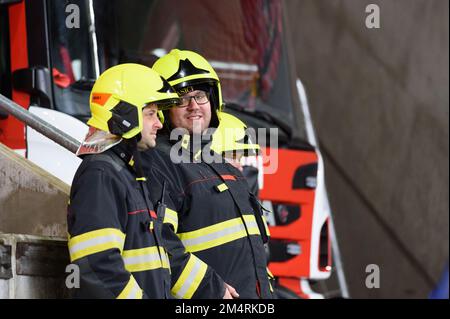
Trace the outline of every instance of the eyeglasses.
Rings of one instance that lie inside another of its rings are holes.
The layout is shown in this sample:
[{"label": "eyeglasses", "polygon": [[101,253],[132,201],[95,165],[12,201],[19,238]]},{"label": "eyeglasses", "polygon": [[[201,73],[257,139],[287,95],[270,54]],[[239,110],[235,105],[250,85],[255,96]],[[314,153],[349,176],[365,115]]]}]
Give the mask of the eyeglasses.
[{"label": "eyeglasses", "polygon": [[200,92],[193,96],[186,96],[180,97],[181,102],[178,107],[187,107],[190,103],[192,98],[195,100],[198,105],[202,105],[208,103],[209,101],[209,93],[201,91],[202,92]]}]

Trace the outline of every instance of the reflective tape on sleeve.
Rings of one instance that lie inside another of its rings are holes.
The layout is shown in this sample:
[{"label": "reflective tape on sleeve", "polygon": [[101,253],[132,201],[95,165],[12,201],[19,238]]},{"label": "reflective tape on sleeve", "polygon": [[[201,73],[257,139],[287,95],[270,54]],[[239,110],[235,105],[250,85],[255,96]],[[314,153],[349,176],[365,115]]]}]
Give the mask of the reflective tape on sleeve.
[{"label": "reflective tape on sleeve", "polygon": [[89,255],[115,248],[122,252],[125,239],[125,234],[120,231],[120,230],[112,228],[106,228],[102,229],[96,230],[72,237],[69,239],[68,244],[71,262]]},{"label": "reflective tape on sleeve", "polygon": [[161,247],[159,247],[160,253],[158,253],[158,247],[155,246],[143,248],[130,250],[124,250],[122,255],[124,262],[126,270],[130,272],[135,272],[151,270],[160,268],[164,268],[169,269],[169,262],[165,250]]},{"label": "reflective tape on sleeve", "polygon": [[184,268],[178,279],[171,290],[173,295],[177,298],[182,299],[189,299],[193,296],[204,277],[206,273],[207,267],[205,263],[195,256],[191,254],[189,259]]},{"label": "reflective tape on sleeve", "polygon": [[129,281],[117,298],[118,299],[142,299],[143,295],[142,289],[141,289],[133,276],[131,275]]},{"label": "reflective tape on sleeve", "polygon": [[164,219],[163,223],[167,223],[173,225],[175,233],[177,231],[178,227],[178,216],[177,212],[171,209],[167,208],[166,208],[165,212]]}]

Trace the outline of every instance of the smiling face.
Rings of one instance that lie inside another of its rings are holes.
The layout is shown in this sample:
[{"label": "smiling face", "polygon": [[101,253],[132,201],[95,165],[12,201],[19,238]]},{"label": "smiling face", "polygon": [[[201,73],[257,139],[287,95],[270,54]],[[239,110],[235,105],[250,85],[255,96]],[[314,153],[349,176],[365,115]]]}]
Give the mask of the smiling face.
[{"label": "smiling face", "polygon": [[183,128],[187,129],[191,133],[200,134],[209,127],[211,119],[211,106],[209,101],[204,104],[198,104],[196,100],[201,101],[200,96],[204,95],[205,92],[197,90],[181,96],[186,102],[189,97],[189,101],[187,102],[187,106],[183,107],[177,107],[170,109],[170,119],[173,126],[177,128]]},{"label": "smiling face", "polygon": [[143,128],[141,132],[142,139],[137,144],[139,151],[144,151],[148,149],[156,146],[156,139],[157,131],[163,127],[158,117],[157,111],[158,111],[156,104],[150,104],[143,109]]}]

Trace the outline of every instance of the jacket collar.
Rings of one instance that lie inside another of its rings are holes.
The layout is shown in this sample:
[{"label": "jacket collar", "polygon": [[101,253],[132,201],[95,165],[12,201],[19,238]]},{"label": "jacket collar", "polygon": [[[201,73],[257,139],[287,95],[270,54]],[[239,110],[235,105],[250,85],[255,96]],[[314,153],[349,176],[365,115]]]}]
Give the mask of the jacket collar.
[{"label": "jacket collar", "polygon": [[123,140],[122,142],[115,146],[111,149],[117,156],[129,166],[133,167],[134,166],[134,162],[133,158],[134,148],[130,142],[131,141]]}]

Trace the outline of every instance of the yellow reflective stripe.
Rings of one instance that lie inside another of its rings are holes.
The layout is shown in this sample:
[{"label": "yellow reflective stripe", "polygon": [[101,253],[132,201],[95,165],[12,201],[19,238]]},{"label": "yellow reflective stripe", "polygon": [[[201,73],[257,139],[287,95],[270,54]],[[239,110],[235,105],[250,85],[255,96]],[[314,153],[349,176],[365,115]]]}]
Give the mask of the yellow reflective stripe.
[{"label": "yellow reflective stripe", "polygon": [[148,180],[144,177],[140,177],[135,179],[138,181],[146,181]]},{"label": "yellow reflective stripe", "polygon": [[194,156],[194,160],[198,160],[198,159],[201,154],[201,150],[199,150]]},{"label": "yellow reflective stripe", "polygon": [[189,259],[182,272],[175,284],[171,289],[172,293],[176,298],[189,299],[193,296],[204,277],[206,273],[207,269],[207,265],[197,257],[191,254]]},{"label": "yellow reflective stripe", "polygon": [[143,294],[142,290],[139,286],[134,277],[131,275],[129,281],[117,298],[118,299],[142,299]]},{"label": "yellow reflective stripe", "polygon": [[[244,215],[244,220],[246,225],[249,230],[250,235],[258,235],[260,234],[259,230],[258,225],[256,222],[256,219],[254,215],[252,214],[250,215]],[[250,231],[250,228],[256,228],[257,232],[255,233],[254,231]]]},{"label": "yellow reflective stripe", "polygon": [[124,250],[122,255],[125,265],[126,270],[130,272],[134,272],[150,270],[161,268],[169,269],[169,262],[165,250],[159,246],[162,260],[160,258],[157,247],[153,246],[139,249],[128,250]]},{"label": "yellow reflective stripe", "polygon": [[262,217],[264,224],[265,230],[267,235],[270,236],[270,232],[268,226],[267,221],[264,215],[262,215]]},{"label": "yellow reflective stripe", "polygon": [[220,192],[222,192],[228,189],[227,185],[224,183],[221,184],[217,186],[217,190]]},{"label": "yellow reflective stripe", "polygon": [[[167,263],[169,273],[171,274],[171,270],[170,265],[169,256],[167,252],[168,251],[164,251],[164,255],[165,263]],[[164,266],[164,263],[163,264]]]},{"label": "yellow reflective stripe", "polygon": [[89,232],[73,237],[69,239],[68,244],[71,262],[89,255],[93,254],[110,249],[116,248],[122,252],[125,239],[125,234],[120,231],[120,230],[112,228],[105,228]]},{"label": "yellow reflective stripe", "polygon": [[186,134],[182,137],[181,146],[185,149],[187,149],[190,139],[190,136]]},{"label": "yellow reflective stripe", "polygon": [[177,212],[171,209],[167,208],[166,207],[164,219],[163,223],[173,224],[175,232],[177,231],[178,227],[178,216]]},{"label": "yellow reflective stripe", "polygon": [[268,267],[266,267],[266,268],[269,278],[273,279],[274,277],[274,275],[273,275]]},{"label": "yellow reflective stripe", "polygon": [[[231,227],[238,225],[243,225],[241,217],[238,217],[222,222],[193,231],[178,234],[180,238],[184,240],[197,238],[203,236],[217,232],[225,229]],[[255,218],[253,215],[244,215],[244,219],[247,224],[253,222],[257,226]]]},{"label": "yellow reflective stripe", "polygon": [[268,276],[269,287],[271,292],[273,292],[274,291],[271,283],[271,280],[275,279],[274,278],[273,274],[271,272],[267,266],[266,269]]},{"label": "yellow reflective stripe", "polygon": [[[247,233],[240,217],[189,232],[177,234],[182,241],[187,251],[194,252],[216,247],[224,244],[247,236]],[[250,235],[259,235],[260,233],[254,215],[244,215],[244,219],[247,226],[248,231]]]}]

